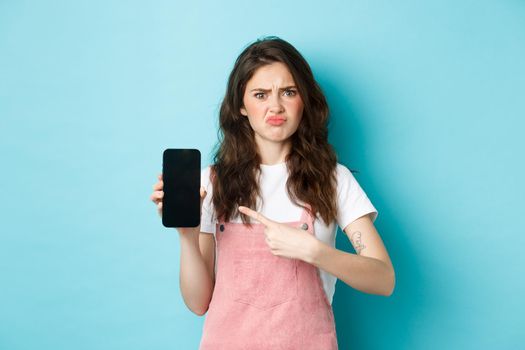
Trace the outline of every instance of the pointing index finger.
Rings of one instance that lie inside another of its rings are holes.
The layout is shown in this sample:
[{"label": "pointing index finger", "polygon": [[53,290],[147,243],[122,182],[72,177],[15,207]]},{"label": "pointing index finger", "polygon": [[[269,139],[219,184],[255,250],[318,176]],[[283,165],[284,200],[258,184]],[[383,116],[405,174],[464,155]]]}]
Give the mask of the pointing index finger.
[{"label": "pointing index finger", "polygon": [[275,222],[267,218],[258,212],[251,209],[243,206],[239,206],[239,211],[260,222],[266,226],[271,226],[275,224]]}]

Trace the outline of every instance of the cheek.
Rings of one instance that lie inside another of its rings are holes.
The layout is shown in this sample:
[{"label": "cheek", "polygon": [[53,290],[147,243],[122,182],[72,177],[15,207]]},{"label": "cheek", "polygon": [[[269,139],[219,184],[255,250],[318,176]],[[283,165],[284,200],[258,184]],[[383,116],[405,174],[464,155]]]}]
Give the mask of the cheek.
[{"label": "cheek", "polygon": [[303,107],[303,102],[301,98],[299,98],[292,100],[290,103],[290,107],[294,109],[295,111],[302,112],[304,105]]},{"label": "cheek", "polygon": [[262,109],[260,105],[256,103],[253,103],[247,102],[245,105],[248,115],[252,116],[256,116],[260,114]]},{"label": "cheek", "polygon": [[294,101],[290,107],[299,118],[302,116],[304,108],[302,101]]}]

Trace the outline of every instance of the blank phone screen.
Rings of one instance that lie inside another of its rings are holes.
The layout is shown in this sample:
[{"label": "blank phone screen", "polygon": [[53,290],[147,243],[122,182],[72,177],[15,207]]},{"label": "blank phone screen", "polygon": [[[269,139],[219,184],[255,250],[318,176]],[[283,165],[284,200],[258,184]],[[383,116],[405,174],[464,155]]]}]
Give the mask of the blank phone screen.
[{"label": "blank phone screen", "polygon": [[165,227],[197,227],[200,223],[200,169],[201,155],[199,150],[195,149],[166,149],[163,154],[163,172],[164,192],[162,214],[162,222]]}]

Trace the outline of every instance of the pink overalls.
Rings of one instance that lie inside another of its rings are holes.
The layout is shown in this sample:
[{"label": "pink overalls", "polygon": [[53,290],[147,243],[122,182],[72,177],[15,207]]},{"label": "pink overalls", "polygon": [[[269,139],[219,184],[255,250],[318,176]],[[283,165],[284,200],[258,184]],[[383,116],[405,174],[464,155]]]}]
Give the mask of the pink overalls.
[{"label": "pink overalls", "polygon": [[[273,255],[265,240],[264,225],[252,222],[252,230],[242,223],[218,222],[216,229],[216,241],[217,267],[215,287],[204,324],[199,350],[338,350],[333,311],[323,288],[317,267],[301,260]],[[285,224],[304,229],[313,234],[313,218],[304,208],[300,220]]]}]

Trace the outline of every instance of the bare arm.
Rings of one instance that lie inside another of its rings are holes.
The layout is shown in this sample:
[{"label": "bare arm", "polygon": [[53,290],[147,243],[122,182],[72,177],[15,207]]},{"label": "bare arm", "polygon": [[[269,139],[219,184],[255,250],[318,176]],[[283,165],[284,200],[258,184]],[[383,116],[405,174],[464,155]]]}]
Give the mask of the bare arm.
[{"label": "bare arm", "polygon": [[395,286],[395,274],[393,266],[385,247],[368,214],[357,219],[347,226],[344,230],[356,251],[357,254],[348,253],[330,246],[318,240],[311,251],[311,256],[307,258],[309,262],[337,277],[350,286],[365,293],[389,296],[392,294]]},{"label": "bare arm", "polygon": [[271,250],[272,254],[286,257],[299,259],[314,265],[326,271],[342,280],[347,284],[363,292],[388,296],[392,294],[395,283],[395,275],[390,259],[381,239],[368,214],[355,220],[344,229],[359,254],[352,254],[334,248],[326,244],[311,234],[301,229],[292,227],[269,219],[260,213],[244,206],[239,206],[239,211],[255,219],[265,225],[266,241]]},{"label": "bare arm", "polygon": [[198,315],[204,315],[208,308],[213,293],[214,285],[214,254],[215,246],[213,234],[190,232],[179,233],[181,251],[180,256],[180,289],[185,303],[190,310]]},{"label": "bare arm", "polygon": [[[195,228],[177,228],[180,240],[180,268],[179,281],[181,293],[184,301],[188,308],[197,315],[203,315],[207,310],[213,293],[214,285],[214,278],[215,243],[213,234],[200,233],[200,225]],[[158,214],[162,216],[163,195],[164,197],[162,174],[158,175],[159,180],[153,187],[154,191],[150,198],[157,206]],[[202,186],[200,193],[201,199],[201,206],[206,193]]]}]

